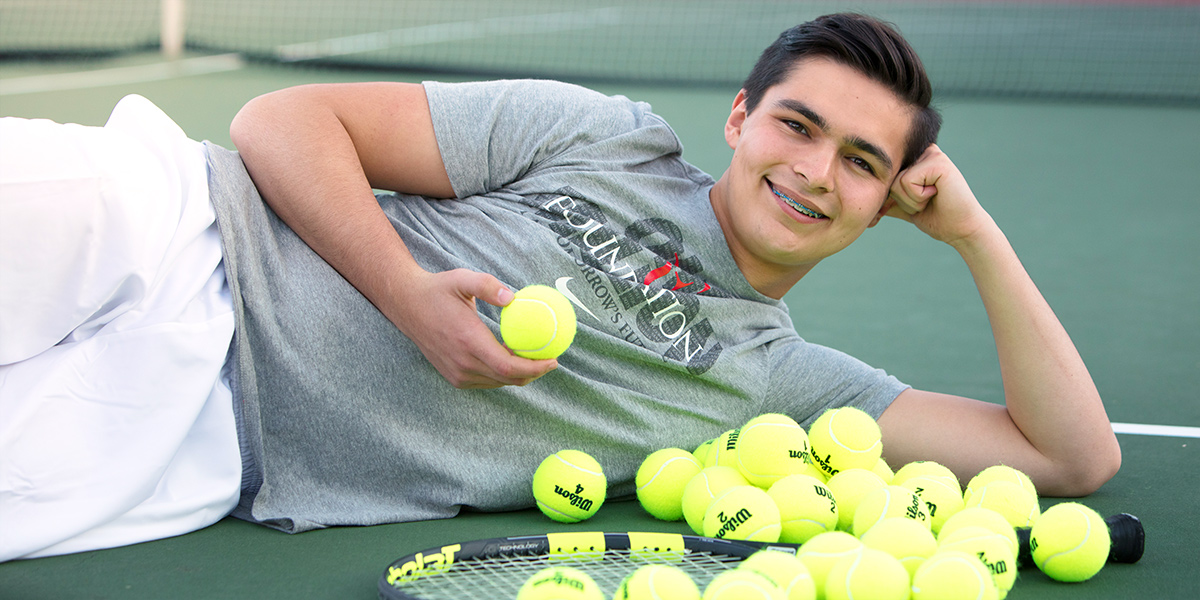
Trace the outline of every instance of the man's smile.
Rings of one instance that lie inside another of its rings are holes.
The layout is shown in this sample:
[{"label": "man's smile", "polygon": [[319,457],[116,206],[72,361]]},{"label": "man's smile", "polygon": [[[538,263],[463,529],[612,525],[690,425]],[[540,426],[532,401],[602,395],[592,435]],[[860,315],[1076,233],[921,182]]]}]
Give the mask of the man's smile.
[{"label": "man's smile", "polygon": [[791,198],[778,190],[773,185],[769,187],[773,193],[794,209],[803,214],[812,218],[819,219],[827,219],[827,216],[812,209]]}]

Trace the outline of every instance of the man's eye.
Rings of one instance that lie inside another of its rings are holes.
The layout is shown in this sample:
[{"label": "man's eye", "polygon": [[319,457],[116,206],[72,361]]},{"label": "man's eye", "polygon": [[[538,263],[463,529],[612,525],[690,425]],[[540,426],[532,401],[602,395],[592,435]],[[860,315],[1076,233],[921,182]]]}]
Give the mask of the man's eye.
[{"label": "man's eye", "polygon": [[850,160],[857,166],[861,169],[870,174],[874,174],[874,168],[870,164],[870,163],[860,157],[850,157]]},{"label": "man's eye", "polygon": [[791,120],[784,119],[784,122],[787,126],[799,133],[807,135],[808,131],[806,127],[802,124],[798,122]]}]

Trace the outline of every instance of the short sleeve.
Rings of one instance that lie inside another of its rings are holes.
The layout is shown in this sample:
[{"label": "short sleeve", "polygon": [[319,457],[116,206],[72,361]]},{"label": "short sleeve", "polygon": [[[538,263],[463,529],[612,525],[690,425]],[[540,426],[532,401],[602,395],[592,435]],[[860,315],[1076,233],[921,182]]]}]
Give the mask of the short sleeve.
[{"label": "short sleeve", "polygon": [[662,119],[652,113],[649,106],[620,96],[607,96],[593,90],[561,82],[536,80],[504,80],[498,81],[458,83],[425,82],[437,143],[457,197],[485,194],[504,187],[537,171],[563,166],[586,169],[603,154],[589,151],[592,147],[614,143],[636,131],[637,146],[626,149],[631,153],[645,152],[648,158],[681,151],[678,139]]},{"label": "short sleeve", "polygon": [[791,416],[807,428],[824,410],[845,406],[853,406],[861,409],[877,419],[901,392],[910,387],[887,373],[843,352],[824,346],[807,342],[797,336],[783,339],[773,343],[769,351],[770,361],[770,383],[762,412],[777,412]]}]

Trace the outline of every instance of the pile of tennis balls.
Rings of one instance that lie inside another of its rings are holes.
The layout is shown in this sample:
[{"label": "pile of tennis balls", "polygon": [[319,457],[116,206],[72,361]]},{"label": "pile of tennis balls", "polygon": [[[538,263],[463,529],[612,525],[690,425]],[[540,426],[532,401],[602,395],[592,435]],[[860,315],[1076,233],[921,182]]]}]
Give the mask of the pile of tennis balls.
[{"label": "pile of tennis balls", "polygon": [[[763,414],[689,452],[675,447],[656,451],[646,458],[636,474],[637,497],[648,514],[665,521],[684,520],[695,533],[716,538],[799,545],[795,558],[811,586],[789,575],[777,595],[722,595],[714,589],[751,586],[742,579],[758,580],[744,573],[720,575],[705,588],[704,600],[720,598],[809,599],[873,598],[892,599],[1005,598],[1016,581],[1019,550],[1016,528],[1029,528],[1033,562],[1054,580],[1078,582],[1092,578],[1108,560],[1110,538],[1102,516],[1080,503],[1061,503],[1041,513],[1036,489],[1026,474],[1002,464],[988,468],[971,479],[965,490],[950,469],[933,461],[912,462],[893,472],[883,460],[880,428],[868,414],[851,406],[825,411],[807,431],[785,414]],[[599,464],[582,452],[567,450],[545,459],[534,478],[534,492],[541,510],[556,521],[573,522],[591,517],[603,502],[606,482]],[[779,578],[760,571],[761,578],[778,583]]]}]

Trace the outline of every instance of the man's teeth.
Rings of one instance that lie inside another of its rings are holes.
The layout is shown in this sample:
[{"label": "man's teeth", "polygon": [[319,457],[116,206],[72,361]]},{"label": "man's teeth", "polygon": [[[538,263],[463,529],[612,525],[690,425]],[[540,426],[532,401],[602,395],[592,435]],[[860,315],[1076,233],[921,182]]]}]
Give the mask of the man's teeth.
[{"label": "man's teeth", "polygon": [[819,219],[826,218],[826,216],[810,209],[795,201],[786,195],[776,190],[772,189],[773,192],[790,206],[794,208],[798,211],[810,217]]}]

